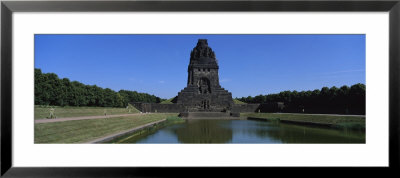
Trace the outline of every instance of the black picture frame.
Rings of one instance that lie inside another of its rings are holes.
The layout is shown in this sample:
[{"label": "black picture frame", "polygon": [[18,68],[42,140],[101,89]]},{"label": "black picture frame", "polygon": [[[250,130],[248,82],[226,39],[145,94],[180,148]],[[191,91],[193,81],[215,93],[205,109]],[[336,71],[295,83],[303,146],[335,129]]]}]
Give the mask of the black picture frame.
[{"label": "black picture frame", "polygon": [[[367,169],[372,171],[377,169],[387,171],[399,168],[399,114],[400,88],[399,84],[400,66],[400,50],[399,46],[400,40],[400,0],[373,0],[355,1],[351,0],[339,1],[324,0],[302,1],[277,0],[249,1],[133,1],[128,1],[123,1],[2,1],[1,4],[1,176],[12,177],[117,177],[142,176],[164,176],[171,173],[175,174],[182,171],[175,168],[133,168],[127,167],[109,168],[98,168],[94,167],[86,168],[71,167],[65,168],[21,168],[12,166],[12,47],[12,24],[13,12],[109,12],[114,11],[118,12],[129,11],[159,11],[163,12],[174,11],[178,12],[191,11],[213,12],[218,11],[285,11],[308,12],[316,11],[375,12],[389,12],[389,109],[389,167],[385,168]],[[199,170],[198,168],[185,168],[186,170],[193,171],[196,175],[207,174],[208,171]],[[241,171],[243,169],[229,169],[229,173]],[[330,171],[330,175],[339,175],[340,172]],[[304,170],[295,169],[303,173],[310,171],[308,169]],[[283,170],[278,167],[278,172],[285,174]],[[218,171],[225,172],[225,169],[218,169]],[[260,171],[256,167],[255,169],[249,171]],[[211,171],[216,171],[210,167]]]}]

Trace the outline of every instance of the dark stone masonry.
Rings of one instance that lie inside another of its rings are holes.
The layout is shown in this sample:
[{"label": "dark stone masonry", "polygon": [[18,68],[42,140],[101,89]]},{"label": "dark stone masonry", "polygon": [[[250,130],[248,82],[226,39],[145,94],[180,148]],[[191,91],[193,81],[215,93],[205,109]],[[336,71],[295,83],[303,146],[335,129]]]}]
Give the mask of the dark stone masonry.
[{"label": "dark stone masonry", "polygon": [[199,39],[197,45],[192,51],[190,55],[190,62],[188,68],[188,74],[187,87],[186,87],[178,93],[177,104],[185,106],[185,112],[227,112],[231,110],[233,105],[232,94],[220,86],[218,72],[219,68],[217,60],[214,51],[209,47],[206,39]]}]

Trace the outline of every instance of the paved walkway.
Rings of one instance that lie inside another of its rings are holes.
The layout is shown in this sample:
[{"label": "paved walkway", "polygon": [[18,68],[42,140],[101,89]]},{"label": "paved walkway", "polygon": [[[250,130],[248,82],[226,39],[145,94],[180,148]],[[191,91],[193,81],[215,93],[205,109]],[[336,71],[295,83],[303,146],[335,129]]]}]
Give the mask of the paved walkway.
[{"label": "paved walkway", "polygon": [[144,115],[147,113],[135,113],[133,114],[125,114],[111,115],[103,116],[105,115],[97,116],[90,116],[72,117],[65,118],[49,119],[41,119],[35,120],[35,124],[38,123],[43,123],[60,122],[66,121],[79,120],[93,119],[110,118],[120,117],[129,116],[140,115]]},{"label": "paved walkway", "polygon": [[166,119],[164,119],[157,121],[153,122],[143,125],[127,130],[123,131],[113,134],[102,137],[85,143],[101,143],[106,142],[121,136],[127,134],[132,133],[138,130],[144,129],[144,128],[152,126],[156,124],[158,124],[162,122],[166,121]]}]

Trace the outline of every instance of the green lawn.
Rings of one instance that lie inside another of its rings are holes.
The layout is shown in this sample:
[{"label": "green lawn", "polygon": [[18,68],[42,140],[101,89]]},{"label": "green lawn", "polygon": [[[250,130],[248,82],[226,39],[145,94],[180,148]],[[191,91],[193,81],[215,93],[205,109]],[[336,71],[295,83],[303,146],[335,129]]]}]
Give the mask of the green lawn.
[{"label": "green lawn", "polygon": [[342,115],[338,116],[320,115],[297,114],[292,114],[286,113],[288,114],[270,113],[241,113],[241,117],[248,117],[263,118],[271,120],[283,120],[292,121],[307,122],[316,123],[327,124],[331,124],[335,127],[342,128],[344,128],[365,129],[365,117],[357,116],[348,116]]},{"label": "green lawn", "polygon": [[177,113],[152,113],[154,114],[139,115],[122,117],[102,119],[96,119],[80,120],[60,122],[46,123],[35,124],[35,128],[34,137],[35,143],[80,143],[85,142],[99,138],[105,136],[116,133],[136,127],[142,125],[152,122],[157,121],[173,116],[177,116]]},{"label": "green lawn", "polygon": [[[139,113],[140,111],[135,108],[132,108],[130,113],[128,109],[124,108],[99,107],[59,107],[55,106],[54,109],[54,114],[55,114],[57,118],[71,117],[88,116],[95,116],[104,115],[104,110],[106,110],[107,115],[120,114]],[[49,116],[50,111],[50,107],[39,106],[35,106],[34,111],[34,118],[37,119],[43,119]]]}]

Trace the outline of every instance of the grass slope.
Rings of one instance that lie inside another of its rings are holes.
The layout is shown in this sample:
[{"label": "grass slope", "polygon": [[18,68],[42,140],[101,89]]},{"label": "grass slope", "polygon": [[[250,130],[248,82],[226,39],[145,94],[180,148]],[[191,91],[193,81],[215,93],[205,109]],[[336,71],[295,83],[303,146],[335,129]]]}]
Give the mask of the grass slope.
[{"label": "grass slope", "polygon": [[179,115],[176,113],[155,113],[153,114],[139,115],[123,117],[100,119],[81,120],[60,122],[46,123],[35,124],[35,128],[34,137],[35,143],[80,143],[85,142],[99,138],[105,136],[116,133],[136,127],[152,122],[164,119],[168,117],[175,116]]},{"label": "grass slope", "polygon": [[178,97],[174,97],[172,98],[171,98],[167,100],[160,102],[160,104],[174,104],[172,103],[177,102],[173,100],[177,98]]},{"label": "grass slope", "polygon": [[269,120],[274,120],[272,121],[281,120],[292,121],[316,123],[327,124],[331,124],[335,127],[338,128],[342,128],[362,130],[365,129],[365,117],[360,116],[330,115],[320,115],[298,114],[293,114],[285,113],[287,114],[271,113],[241,113],[242,118],[243,117],[248,117],[263,118]]},{"label": "grass slope", "polygon": [[173,98],[160,102],[160,104],[174,104],[171,102]]},{"label": "grass slope", "polygon": [[234,104],[248,104],[237,99],[233,99]]},{"label": "grass slope", "polygon": [[[129,113],[127,108],[122,108],[100,107],[59,107],[55,106],[54,109],[54,113],[57,117],[58,118],[70,117],[89,116],[95,116],[104,115],[104,110],[106,110],[107,115],[120,114],[139,113],[140,111],[133,107]],[[34,111],[34,118],[37,119],[43,119],[49,116],[50,111],[50,107],[39,106],[35,106]]]}]

